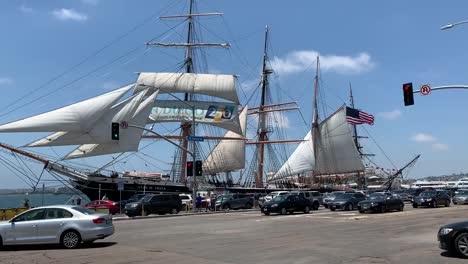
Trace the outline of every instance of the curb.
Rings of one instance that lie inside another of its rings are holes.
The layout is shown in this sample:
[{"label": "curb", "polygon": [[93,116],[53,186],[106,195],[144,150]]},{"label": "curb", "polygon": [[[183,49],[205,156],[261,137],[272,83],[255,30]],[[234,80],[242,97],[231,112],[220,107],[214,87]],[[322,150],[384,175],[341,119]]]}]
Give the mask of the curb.
[{"label": "curb", "polygon": [[138,220],[148,219],[159,218],[180,217],[189,216],[201,216],[205,215],[222,214],[236,213],[243,212],[251,212],[260,211],[260,209],[242,209],[238,210],[220,211],[211,212],[189,213],[170,214],[160,215],[138,216],[133,217],[123,216],[113,217],[112,220],[115,221],[119,221]]}]

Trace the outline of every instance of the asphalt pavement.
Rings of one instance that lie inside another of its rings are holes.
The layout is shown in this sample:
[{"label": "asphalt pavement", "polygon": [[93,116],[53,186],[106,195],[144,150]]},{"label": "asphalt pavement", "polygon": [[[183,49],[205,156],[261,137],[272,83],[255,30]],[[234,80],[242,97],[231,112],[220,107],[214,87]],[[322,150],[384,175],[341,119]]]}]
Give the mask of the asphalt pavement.
[{"label": "asphalt pavement", "polygon": [[120,221],[115,222],[116,232],[113,236],[75,250],[66,250],[56,246],[26,246],[8,247],[0,252],[0,263],[166,263],[189,264],[200,263],[207,264],[222,263],[226,264],[269,263],[422,263],[467,263],[467,261],[450,255],[439,249],[436,237],[439,227],[444,224],[465,220],[468,213],[468,206],[452,206],[448,208],[422,208],[414,209],[407,205],[404,211],[381,214],[360,214],[355,211],[340,211],[332,212],[323,208],[310,214],[278,215],[264,216],[257,212],[232,212],[228,214],[208,214],[179,217],[166,217]]}]

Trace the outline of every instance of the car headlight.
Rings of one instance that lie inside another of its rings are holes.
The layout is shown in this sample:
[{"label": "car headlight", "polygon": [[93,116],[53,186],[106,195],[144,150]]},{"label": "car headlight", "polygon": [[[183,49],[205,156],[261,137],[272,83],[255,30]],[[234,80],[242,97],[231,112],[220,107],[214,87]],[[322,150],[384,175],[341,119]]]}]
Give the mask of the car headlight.
[{"label": "car headlight", "polygon": [[276,207],[278,206],[278,204],[274,204],[270,206],[273,207],[271,208]]},{"label": "car headlight", "polygon": [[426,202],[428,202],[432,201],[432,199],[426,199]]},{"label": "car headlight", "polygon": [[337,204],[345,204],[346,202],[347,201],[342,201]]},{"label": "car headlight", "polygon": [[371,201],[370,206],[372,206],[376,205],[373,201],[372,203]]},{"label": "car headlight", "polygon": [[138,207],[138,204],[132,204],[131,207],[133,208]]},{"label": "car headlight", "polygon": [[451,228],[441,228],[439,232],[439,234],[444,235],[446,235],[450,233],[453,229]]}]

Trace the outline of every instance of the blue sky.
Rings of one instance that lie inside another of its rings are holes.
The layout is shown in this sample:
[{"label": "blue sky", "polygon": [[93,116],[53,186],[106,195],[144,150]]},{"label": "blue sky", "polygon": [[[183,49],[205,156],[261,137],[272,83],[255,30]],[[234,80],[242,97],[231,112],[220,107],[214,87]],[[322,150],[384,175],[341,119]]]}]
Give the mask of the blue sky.
[{"label": "blue sky", "polygon": [[[279,94],[298,101],[306,121],[310,121],[314,70],[314,56],[319,53],[322,61],[321,80],[328,112],[339,107],[348,97],[348,83],[352,84],[357,106],[376,116],[375,126],[365,128],[395,164],[400,166],[420,152],[422,157],[409,176],[414,178],[463,171],[468,171],[468,163],[465,153],[468,146],[467,135],[468,90],[436,91],[428,96],[415,95],[415,106],[404,108],[401,88],[402,83],[413,82],[416,88],[425,83],[433,85],[468,84],[466,70],[468,58],[468,24],[445,31],[438,30],[444,24],[468,19],[466,1],[437,2],[433,1],[288,1],[205,1],[198,2],[197,9],[201,12],[224,12],[223,18],[204,18],[199,22],[204,26],[199,30],[207,41],[226,41],[232,44],[231,50],[212,49],[205,55],[209,72],[238,74],[247,95],[253,88],[248,85],[259,78],[262,55],[264,25],[268,24],[271,31],[270,58],[275,69],[274,86],[280,88]],[[3,95],[0,99],[0,124],[53,109],[106,92],[112,89],[134,82],[136,71],[166,71],[181,61],[184,55],[183,51],[154,48],[147,51],[144,44],[172,27],[178,29],[158,40],[180,40],[185,33],[185,25],[176,27],[180,20],[173,21],[159,20],[158,16],[187,12],[187,0],[132,1],[114,0],[78,0],[74,1],[0,1],[0,31],[4,33],[0,46],[0,85]],[[287,125],[291,138],[302,138],[308,129],[296,114],[287,114]],[[1,134],[0,141],[19,146],[38,138],[43,134]],[[0,188],[24,186],[24,183],[4,168],[0,167]],[[368,139],[364,144],[367,151],[377,154],[374,161],[384,167],[393,168],[372,139]],[[97,51],[111,42],[115,43],[49,85],[40,86]],[[157,157],[166,162],[170,162],[170,156],[162,154]],[[106,64],[124,54],[130,54],[112,64]],[[93,72],[85,78],[64,86],[89,72]],[[163,152],[171,147],[165,145],[158,149]],[[167,169],[168,165],[162,162],[159,167]],[[92,70],[107,65],[97,72]],[[115,42],[116,38],[130,32]]]}]

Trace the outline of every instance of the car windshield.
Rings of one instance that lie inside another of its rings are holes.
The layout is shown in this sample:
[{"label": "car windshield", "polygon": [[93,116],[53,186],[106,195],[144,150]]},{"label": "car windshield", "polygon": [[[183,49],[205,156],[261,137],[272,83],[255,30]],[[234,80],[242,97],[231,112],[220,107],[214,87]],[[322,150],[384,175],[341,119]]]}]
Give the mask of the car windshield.
[{"label": "car windshield", "polygon": [[419,195],[422,197],[430,197],[435,195],[437,193],[435,192],[423,192]]},{"label": "car windshield", "polygon": [[87,215],[91,215],[95,214],[95,212],[89,209],[82,207],[72,207],[72,209],[77,211],[83,214]]},{"label": "car windshield", "polygon": [[219,201],[226,200],[231,199],[229,198],[233,195],[227,194],[223,194],[225,195],[221,195],[217,196],[216,200]]},{"label": "car windshield", "polygon": [[286,195],[278,195],[271,200],[274,202],[280,202],[285,200],[289,197]]}]

